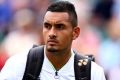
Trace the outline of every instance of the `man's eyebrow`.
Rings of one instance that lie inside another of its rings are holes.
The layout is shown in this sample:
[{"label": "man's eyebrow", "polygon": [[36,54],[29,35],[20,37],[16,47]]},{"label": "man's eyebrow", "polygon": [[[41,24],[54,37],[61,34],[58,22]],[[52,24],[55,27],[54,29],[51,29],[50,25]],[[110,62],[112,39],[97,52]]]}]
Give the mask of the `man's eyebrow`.
[{"label": "man's eyebrow", "polygon": [[57,26],[58,25],[66,25],[63,23],[56,23],[55,25]]},{"label": "man's eyebrow", "polygon": [[42,24],[46,25],[50,25],[50,23],[49,22],[45,22]]}]

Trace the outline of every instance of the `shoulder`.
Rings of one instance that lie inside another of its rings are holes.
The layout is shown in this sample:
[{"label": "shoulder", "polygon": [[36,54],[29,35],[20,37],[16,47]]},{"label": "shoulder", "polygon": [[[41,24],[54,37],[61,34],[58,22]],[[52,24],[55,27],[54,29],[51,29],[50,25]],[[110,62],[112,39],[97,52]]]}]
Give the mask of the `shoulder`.
[{"label": "shoulder", "polygon": [[101,80],[105,80],[105,77],[103,68],[94,62],[92,60],[91,65],[91,78],[96,79],[94,80],[99,80],[97,79]]},{"label": "shoulder", "polygon": [[9,58],[6,62],[3,68],[0,73],[0,76],[4,78],[2,79],[6,78],[4,79],[12,79],[17,77],[21,77],[23,75],[25,68],[27,58],[27,54],[17,54],[19,55],[15,55]]},{"label": "shoulder", "polygon": [[27,58],[27,54],[15,54],[17,55],[12,56],[7,60],[6,64],[10,64],[13,63],[17,64],[22,63],[26,63]]},{"label": "shoulder", "polygon": [[96,63],[92,61],[91,64],[91,68],[92,70],[96,70],[100,71],[104,69],[99,65]]}]

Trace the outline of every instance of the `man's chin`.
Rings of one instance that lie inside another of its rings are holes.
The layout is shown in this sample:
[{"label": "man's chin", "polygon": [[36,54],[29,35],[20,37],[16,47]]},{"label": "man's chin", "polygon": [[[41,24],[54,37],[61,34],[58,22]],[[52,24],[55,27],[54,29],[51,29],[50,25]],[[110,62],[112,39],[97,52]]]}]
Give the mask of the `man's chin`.
[{"label": "man's chin", "polygon": [[57,52],[59,50],[53,49],[47,49],[48,52]]},{"label": "man's chin", "polygon": [[57,52],[58,50],[54,47],[50,46],[52,47],[48,46],[50,47],[47,47],[47,51],[50,52]]}]

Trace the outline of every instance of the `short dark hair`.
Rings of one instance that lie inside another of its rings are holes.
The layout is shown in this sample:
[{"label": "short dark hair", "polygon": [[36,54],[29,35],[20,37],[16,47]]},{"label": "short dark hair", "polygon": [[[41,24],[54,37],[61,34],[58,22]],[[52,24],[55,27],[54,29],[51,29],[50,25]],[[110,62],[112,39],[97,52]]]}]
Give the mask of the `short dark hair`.
[{"label": "short dark hair", "polygon": [[53,3],[48,7],[47,11],[56,12],[67,12],[68,13],[70,17],[70,21],[73,27],[76,27],[78,23],[77,16],[74,5],[71,3],[67,1],[58,1]]}]

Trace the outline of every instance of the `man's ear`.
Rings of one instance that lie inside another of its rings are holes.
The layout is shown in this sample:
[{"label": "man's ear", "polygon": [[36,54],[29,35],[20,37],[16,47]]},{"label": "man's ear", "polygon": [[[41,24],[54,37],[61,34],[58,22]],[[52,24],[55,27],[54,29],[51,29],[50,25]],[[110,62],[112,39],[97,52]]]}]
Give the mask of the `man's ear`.
[{"label": "man's ear", "polygon": [[74,40],[79,36],[80,32],[80,28],[78,27],[74,27],[73,32],[73,40]]}]

